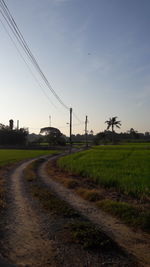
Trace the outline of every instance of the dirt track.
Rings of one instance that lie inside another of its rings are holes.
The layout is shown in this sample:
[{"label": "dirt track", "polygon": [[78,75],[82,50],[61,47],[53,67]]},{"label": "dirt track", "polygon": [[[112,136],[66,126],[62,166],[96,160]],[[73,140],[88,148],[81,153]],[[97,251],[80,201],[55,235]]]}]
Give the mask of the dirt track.
[{"label": "dirt track", "polygon": [[[43,267],[50,266],[66,266],[71,267],[78,266],[85,267],[114,266],[135,266],[131,260],[118,251],[102,252],[103,251],[91,252],[87,251],[79,245],[68,242],[64,237],[63,229],[65,224],[68,219],[60,218],[56,218],[50,214],[45,214],[38,204],[30,195],[27,189],[22,176],[23,171],[32,160],[31,160],[22,164],[16,168],[10,178],[9,185],[9,204],[8,213],[5,220],[5,230],[4,237],[1,242],[1,250],[4,257],[8,259],[10,263],[14,263],[18,266],[39,266]],[[141,263],[145,261],[144,266],[148,266],[148,255],[146,254],[149,243],[145,243],[145,235],[143,243],[139,241],[140,236],[136,234],[134,235],[135,239],[134,240],[131,232],[127,233],[127,228],[118,224],[104,214],[100,212],[90,204],[74,194],[59,184],[50,179],[45,172],[45,162],[39,169],[40,180],[44,183],[61,198],[68,202],[81,213],[87,216],[90,220],[99,225],[101,229],[102,229],[115,239],[121,241],[122,247],[127,247],[127,241],[132,241],[132,248],[130,245],[130,253],[135,254],[137,245],[140,252],[136,255]],[[124,235],[121,239],[122,233],[122,229],[124,229]],[[127,238],[125,235],[126,232]]]},{"label": "dirt track", "polygon": [[[27,262],[30,267],[34,262],[34,266],[38,266],[41,259],[44,264],[48,261],[47,255],[51,253],[54,254],[51,241],[46,239],[42,237],[42,230],[40,227],[39,219],[36,215],[34,210],[30,204],[27,197],[24,192],[23,183],[20,178],[21,178],[23,169],[32,161],[28,161],[30,162],[24,163],[15,170],[11,177],[11,188],[10,186],[11,191],[12,203],[10,203],[9,212],[10,223],[7,226],[7,256],[10,260],[18,265],[25,266]],[[41,255],[41,250],[44,252]]]}]

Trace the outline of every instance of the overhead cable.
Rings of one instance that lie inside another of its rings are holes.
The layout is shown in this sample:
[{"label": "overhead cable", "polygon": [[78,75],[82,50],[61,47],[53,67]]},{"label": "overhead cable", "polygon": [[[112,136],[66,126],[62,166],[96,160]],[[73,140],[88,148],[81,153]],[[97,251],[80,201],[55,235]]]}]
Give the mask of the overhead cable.
[{"label": "overhead cable", "polygon": [[29,65],[18,48],[14,40],[11,36],[4,24],[2,20],[0,19],[1,24],[3,25],[4,29],[8,35],[13,44],[18,52],[20,56],[26,65],[31,74],[41,89],[43,93],[52,105],[56,108],[57,108],[55,104],[52,102],[50,98],[44,90],[36,76],[34,74]]},{"label": "overhead cable", "polygon": [[80,124],[84,124],[84,122],[79,119],[77,115],[73,112],[73,115]]},{"label": "overhead cable", "polygon": [[1,9],[0,11],[2,15],[12,32],[19,43],[35,68],[37,70],[41,77],[44,81],[47,86],[52,93],[62,106],[68,110],[69,110],[69,107],[66,105],[64,103],[52,87],[49,82],[39,65],[37,61],[32,53],[23,36],[17,25],[6,4],[4,0],[0,0],[0,5]]}]

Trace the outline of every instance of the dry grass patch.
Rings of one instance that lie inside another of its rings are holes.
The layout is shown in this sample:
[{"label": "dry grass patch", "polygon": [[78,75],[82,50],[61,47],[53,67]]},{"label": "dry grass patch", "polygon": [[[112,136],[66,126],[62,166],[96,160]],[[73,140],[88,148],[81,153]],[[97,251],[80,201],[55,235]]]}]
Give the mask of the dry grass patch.
[{"label": "dry grass patch", "polygon": [[3,199],[0,199],[0,210],[4,208],[5,207],[5,203]]},{"label": "dry grass patch", "polygon": [[65,178],[67,179],[62,179],[62,182],[64,186],[70,189],[74,189],[78,187],[79,185],[78,181],[74,179],[70,178]]},{"label": "dry grass patch", "polygon": [[37,198],[40,202],[42,204],[43,208],[50,212],[50,213],[63,216],[66,217],[77,217],[79,216],[78,212],[74,210],[64,201],[60,199],[51,192],[45,187],[43,187],[35,184],[31,186],[31,191],[33,196]]},{"label": "dry grass patch", "polygon": [[89,201],[90,201],[94,202],[99,200],[103,198],[99,191],[100,190],[95,189],[79,188],[76,190],[77,193],[85,199]]},{"label": "dry grass patch", "polygon": [[36,170],[38,167],[45,159],[41,158],[39,159],[35,161],[34,161],[27,166],[24,171],[24,175],[26,179],[28,182],[32,182],[32,181],[36,180],[37,177]]},{"label": "dry grass patch", "polygon": [[57,168],[56,164],[56,160],[54,160],[49,162],[48,162],[46,166],[46,169],[49,176],[53,179],[54,179],[62,184],[66,187],[70,189],[74,189],[78,187],[80,185],[80,181],[79,181],[71,176],[67,176],[69,175],[62,172]]},{"label": "dry grass patch", "polygon": [[36,179],[36,175],[34,169],[35,162],[31,162],[33,163],[30,163],[24,171],[24,175],[27,181],[30,182],[34,181]]}]

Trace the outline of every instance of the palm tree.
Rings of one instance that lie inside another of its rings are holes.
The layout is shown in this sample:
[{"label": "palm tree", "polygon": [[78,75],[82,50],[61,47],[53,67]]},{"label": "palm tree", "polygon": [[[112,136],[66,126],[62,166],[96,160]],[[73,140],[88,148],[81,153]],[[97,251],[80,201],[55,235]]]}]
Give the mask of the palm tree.
[{"label": "palm tree", "polygon": [[112,133],[116,132],[114,131],[114,127],[120,128],[121,124],[121,121],[117,121],[117,116],[113,117],[108,119],[110,120],[105,121],[106,124],[107,122],[107,131],[110,127],[112,131]]}]

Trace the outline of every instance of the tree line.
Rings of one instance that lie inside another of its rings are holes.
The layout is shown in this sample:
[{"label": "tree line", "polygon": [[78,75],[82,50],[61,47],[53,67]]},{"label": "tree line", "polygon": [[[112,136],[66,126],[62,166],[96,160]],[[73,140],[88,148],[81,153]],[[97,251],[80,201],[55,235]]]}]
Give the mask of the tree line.
[{"label": "tree line", "polygon": [[13,129],[13,125],[11,120],[9,127],[3,124],[0,124],[0,145],[25,145],[27,141],[28,132],[27,129],[22,128],[18,129]]},{"label": "tree line", "polygon": [[[9,126],[0,123],[0,146],[7,145],[40,145],[46,143],[50,145],[65,145],[70,142],[68,137],[61,133],[59,129],[52,127],[46,127],[41,129],[40,134],[29,134],[27,129],[23,128],[17,129],[19,128],[14,128],[13,120],[9,120]],[[107,124],[106,130],[105,130],[94,135],[94,132],[91,130],[88,134],[88,142],[96,145],[101,144],[114,143],[118,143],[121,141],[131,142],[150,141],[150,135],[149,131],[144,134],[137,131],[132,128],[128,131],[123,133],[123,132],[119,133],[115,132],[115,128],[121,128],[121,121],[116,118],[118,117],[113,117],[104,122]],[[77,134],[72,136],[72,143],[80,143],[85,144],[85,134]]]}]

